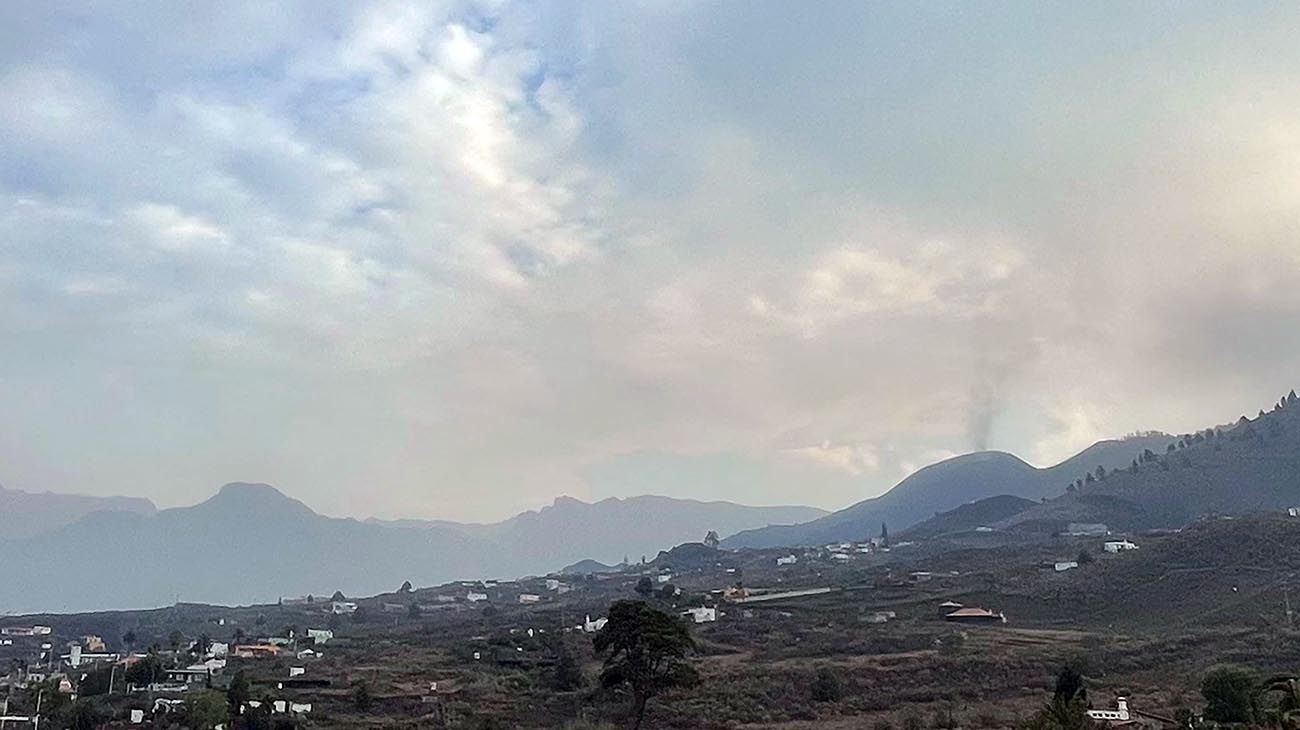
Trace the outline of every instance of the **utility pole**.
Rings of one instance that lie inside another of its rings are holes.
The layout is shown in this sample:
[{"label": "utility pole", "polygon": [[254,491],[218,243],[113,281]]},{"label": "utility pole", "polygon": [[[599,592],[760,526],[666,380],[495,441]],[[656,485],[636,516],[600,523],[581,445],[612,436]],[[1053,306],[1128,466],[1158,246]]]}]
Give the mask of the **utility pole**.
[{"label": "utility pole", "polygon": [[44,689],[38,690],[38,694],[34,718],[33,721],[33,730],[39,730],[40,714],[40,710],[42,702]]}]

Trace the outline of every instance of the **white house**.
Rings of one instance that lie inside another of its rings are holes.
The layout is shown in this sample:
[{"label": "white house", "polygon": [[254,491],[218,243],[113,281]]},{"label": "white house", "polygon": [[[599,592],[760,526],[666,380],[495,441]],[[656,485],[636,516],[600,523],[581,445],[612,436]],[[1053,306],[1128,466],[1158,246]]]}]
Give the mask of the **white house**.
[{"label": "white house", "polygon": [[1054,565],[1055,572],[1064,572],[1078,567],[1079,565],[1077,561],[1057,561]]},{"label": "white house", "polygon": [[290,678],[302,676],[305,674],[305,667],[289,667],[289,676]]},{"label": "white house", "polygon": [[355,613],[357,609],[357,605],[355,602],[345,601],[331,601],[331,613],[338,615],[349,614]]},{"label": "white house", "polygon": [[609,620],[606,618],[599,618],[593,621],[589,615],[587,615],[581,628],[586,633],[595,633],[604,627]]},{"label": "white house", "polygon": [[50,635],[52,632],[52,628],[48,626],[37,625],[28,627],[8,627],[0,628],[0,635],[13,636],[27,636],[25,637]]},{"label": "white house", "polygon": [[798,557],[793,554],[776,558],[775,562],[777,566],[790,565],[796,564],[798,561]]},{"label": "white house", "polygon": [[717,618],[717,609],[714,607],[694,607],[682,612],[683,616],[691,616],[694,623],[716,622]]},{"label": "white house", "polygon": [[541,595],[533,594],[523,593],[525,594],[519,594],[518,601],[521,604],[533,604],[541,601]]},{"label": "white house", "polygon": [[324,645],[334,638],[334,634],[332,630],[328,629],[318,629],[308,628],[306,632],[306,637],[318,645]]},{"label": "white house", "polygon": [[488,600],[488,594],[471,591],[466,594],[466,600],[472,603],[484,601]]},{"label": "white house", "polygon": [[1109,553],[1118,553],[1124,551],[1134,550],[1139,549],[1137,545],[1127,540],[1121,540],[1117,541],[1106,541],[1103,546],[1105,551]]},{"label": "white house", "polygon": [[837,553],[832,553],[831,558],[836,561],[845,562],[849,561],[852,558],[849,554],[836,552]]},{"label": "white house", "polygon": [[1085,712],[1090,719],[1101,721],[1114,722],[1126,722],[1130,720],[1131,716],[1126,697],[1121,696],[1116,699],[1116,709],[1112,710],[1100,710],[1090,709]]},{"label": "white house", "polygon": [[225,642],[212,642],[209,647],[209,653],[213,658],[218,658],[227,656],[229,652],[229,644]]}]

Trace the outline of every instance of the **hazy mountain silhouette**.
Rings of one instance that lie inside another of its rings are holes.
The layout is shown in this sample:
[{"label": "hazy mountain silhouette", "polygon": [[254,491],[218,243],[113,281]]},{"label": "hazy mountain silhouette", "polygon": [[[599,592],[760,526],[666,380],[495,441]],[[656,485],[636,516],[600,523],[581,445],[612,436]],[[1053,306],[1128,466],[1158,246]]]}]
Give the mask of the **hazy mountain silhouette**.
[{"label": "hazy mountain silhouette", "polygon": [[[811,520],[828,514],[825,510],[803,506],[751,507],[720,501],[701,501],[654,496],[639,496],[626,498],[608,498],[591,504],[569,497],[561,497],[540,510],[525,512],[499,523],[458,525],[442,522],[428,523],[430,527],[455,529],[513,550],[524,551],[553,568],[584,557],[615,564],[626,555],[636,562],[643,554],[651,558],[661,549],[685,542],[700,541],[711,529],[724,536],[755,527]],[[401,523],[408,526],[420,524],[408,520]]]},{"label": "hazy mountain silhouette", "polygon": [[593,505],[562,497],[555,505],[492,525],[404,522],[399,525],[324,517],[267,484],[227,484],[213,497],[197,505],[147,515],[100,511],[47,533],[20,540],[0,540],[0,565],[22,565],[24,570],[8,572],[0,593],[0,611],[31,610],[70,611],[167,605],[179,600],[230,604],[274,601],[283,595],[329,595],[340,589],[353,596],[392,590],[406,580],[421,586],[463,578],[514,577],[545,572],[591,556],[617,563],[625,554],[648,555],[685,540],[700,540],[710,528],[724,532],[822,512],[811,508],[754,507],[653,497],[603,501]]},{"label": "hazy mountain silhouette", "polygon": [[157,508],[148,499],[128,497],[98,497],[47,492],[36,493],[7,489],[0,484],[0,539],[19,539],[32,536],[70,524],[95,511],[117,511],[142,514],[153,514]]},{"label": "hazy mountain silhouette", "polygon": [[1003,494],[1034,500],[1061,494],[1067,483],[1100,465],[1108,469],[1124,465],[1145,448],[1164,447],[1171,437],[1162,434],[1099,442],[1067,460],[1049,468],[1037,468],[1008,453],[991,451],[962,455],[922,468],[879,497],[869,499],[807,523],[777,526],[741,532],[723,541],[726,547],[766,547],[822,544],[836,541],[862,539],[878,534],[882,523],[899,532],[938,513],[951,510],[965,503]]}]

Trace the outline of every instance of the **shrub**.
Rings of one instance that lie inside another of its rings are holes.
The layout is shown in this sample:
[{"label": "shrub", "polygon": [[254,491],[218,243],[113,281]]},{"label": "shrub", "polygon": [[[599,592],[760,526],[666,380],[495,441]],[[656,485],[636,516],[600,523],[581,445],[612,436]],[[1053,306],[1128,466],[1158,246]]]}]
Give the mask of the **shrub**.
[{"label": "shrub", "polygon": [[832,668],[828,666],[818,667],[812,686],[812,699],[819,702],[838,702],[843,696],[843,683],[838,673]]}]

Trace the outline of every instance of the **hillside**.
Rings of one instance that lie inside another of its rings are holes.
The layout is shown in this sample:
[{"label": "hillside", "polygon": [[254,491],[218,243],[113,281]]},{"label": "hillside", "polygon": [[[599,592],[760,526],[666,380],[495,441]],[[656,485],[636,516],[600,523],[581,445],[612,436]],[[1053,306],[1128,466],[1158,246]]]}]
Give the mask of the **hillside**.
[{"label": "hillside", "polygon": [[1252,419],[1243,417],[1230,427],[1214,428],[1168,440],[1138,462],[1077,485],[1068,493],[1003,520],[998,527],[1035,531],[1058,531],[1071,522],[1103,522],[1117,529],[1129,530],[1181,526],[1206,514],[1240,514],[1256,511],[1277,511],[1300,504],[1300,403],[1291,395],[1288,402]]},{"label": "hillside", "polygon": [[128,497],[99,497],[69,494],[36,493],[7,489],[0,484],[0,539],[22,539],[65,526],[78,520],[93,512],[110,511],[149,515],[156,511],[155,505],[147,499]]},{"label": "hillside", "polygon": [[786,545],[814,545],[843,540],[859,539],[878,533],[882,523],[899,532],[932,516],[970,502],[998,495],[1009,495],[1035,501],[1062,493],[1067,483],[1100,465],[1110,469],[1124,465],[1145,448],[1165,447],[1170,437],[1162,435],[1098,442],[1066,461],[1048,468],[1037,468],[1008,453],[992,451],[962,455],[926,467],[914,473],[884,494],[807,523],[772,527],[743,532],[723,541],[726,547],[772,547]]},{"label": "hillside", "polygon": [[674,544],[703,538],[707,531],[764,525],[773,520],[804,518],[822,513],[810,508],[759,508],[652,497],[605,501],[592,505],[563,497],[547,508],[492,525],[401,523],[396,525],[325,517],[265,484],[229,484],[204,503],[148,515],[98,511],[59,529],[21,540],[0,540],[0,565],[23,565],[25,570],[8,573],[0,596],[0,611],[54,610],[58,611],[159,606],[181,600],[224,604],[272,602],[285,595],[328,595],[339,589],[351,595],[391,590],[406,580],[422,586],[463,578],[512,577],[550,572],[562,565],[595,556],[613,564],[626,554],[651,556]]},{"label": "hillside", "polygon": [[[1300,520],[1277,514],[1254,514],[1236,517],[1206,518],[1168,536],[1133,535],[1139,549],[1112,555],[1100,551],[1100,539],[1071,541],[1066,543],[1038,542],[1035,547],[970,551],[970,563],[958,567],[995,570],[999,605],[1018,618],[1099,626],[1111,626],[1171,632],[1193,625],[1284,625],[1287,591],[1294,601],[1300,562]],[[1085,548],[1096,556],[1094,561],[1062,574],[1042,570],[1027,572],[1013,564],[1017,558],[1036,549],[1059,558]],[[994,600],[989,596],[972,595],[972,600]]]},{"label": "hillside", "polygon": [[932,538],[949,534],[970,531],[982,527],[992,525],[1022,512],[1039,503],[1026,499],[1010,495],[998,495],[962,505],[956,509],[938,514],[909,528],[898,535],[900,539],[912,540]]}]

